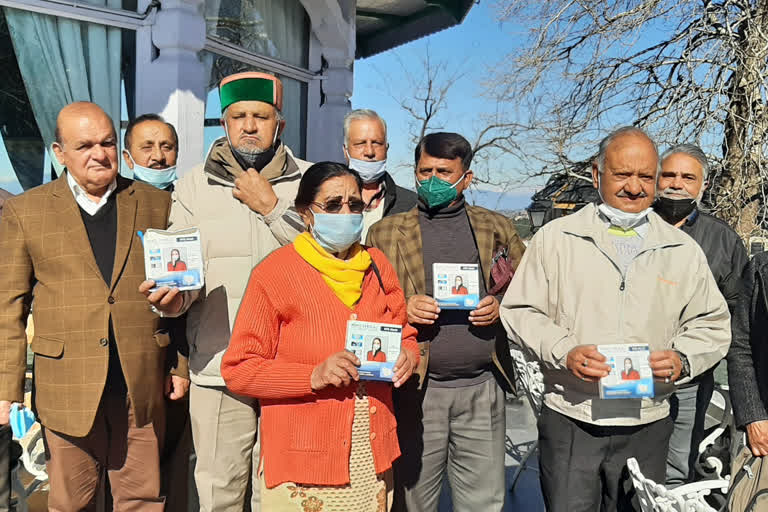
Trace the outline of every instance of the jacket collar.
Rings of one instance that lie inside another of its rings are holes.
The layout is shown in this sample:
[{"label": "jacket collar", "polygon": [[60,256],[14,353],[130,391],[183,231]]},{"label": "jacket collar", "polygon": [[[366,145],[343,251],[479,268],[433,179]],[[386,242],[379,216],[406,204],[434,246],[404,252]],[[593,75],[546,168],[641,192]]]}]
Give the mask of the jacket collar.
[{"label": "jacket collar", "polygon": [[[591,240],[601,251],[616,264],[615,250],[609,240],[607,227],[605,221],[600,218],[596,203],[590,203],[577,213],[563,220],[565,224],[562,229],[564,233]],[[648,216],[649,227],[647,233],[644,237],[645,241],[641,253],[661,248],[678,246],[683,244],[679,237],[678,229],[670,225],[657,214],[652,211]]]},{"label": "jacket collar", "polygon": [[[135,238],[135,221],[137,209],[137,200],[135,196],[134,182],[118,174],[116,180],[116,187],[114,193],[117,209],[117,226],[115,256],[109,290],[113,291],[116,287]],[[81,252],[83,260],[98,277],[100,282],[104,282],[103,277],[97,263],[76,201],[67,181],[65,172],[52,184],[51,195],[62,203],[59,209],[61,224],[70,230],[70,240]]]},{"label": "jacket collar", "polygon": [[[234,155],[226,137],[221,137],[212,144],[205,161],[204,167],[207,177],[212,181],[225,186],[233,187],[235,179],[245,172],[242,166]],[[281,141],[276,150],[275,157],[260,172],[269,182],[274,184],[279,182],[293,179],[300,176],[300,171],[293,159],[290,151]]]},{"label": "jacket collar", "polygon": [[394,205],[396,201],[397,193],[396,191],[397,187],[393,179],[390,174],[386,172],[383,177],[384,193],[384,216],[386,216]]}]

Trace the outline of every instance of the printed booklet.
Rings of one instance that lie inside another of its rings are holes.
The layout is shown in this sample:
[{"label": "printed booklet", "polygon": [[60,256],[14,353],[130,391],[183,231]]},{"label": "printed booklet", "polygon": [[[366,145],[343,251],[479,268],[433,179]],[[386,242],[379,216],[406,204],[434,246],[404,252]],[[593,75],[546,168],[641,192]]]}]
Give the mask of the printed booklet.
[{"label": "printed booklet", "polygon": [[402,326],[398,325],[350,320],[347,325],[346,349],[356,355],[361,363],[358,372],[361,379],[385,381],[391,382],[394,375],[393,368],[401,351],[402,333]]},{"label": "printed booklet", "polygon": [[608,345],[598,345],[597,350],[607,358],[606,363],[611,366],[610,374],[600,380],[600,398],[609,399],[654,397],[654,384],[653,375],[649,362],[650,351],[648,344],[612,344]]},{"label": "printed booklet", "polygon": [[181,290],[192,290],[202,288],[204,284],[203,267],[203,261],[199,228],[191,228],[174,232],[152,229],[148,229],[142,236],[145,259],[145,270],[147,279],[154,280],[156,284],[155,289],[166,286],[179,288]]},{"label": "printed booklet", "polygon": [[433,269],[434,297],[441,309],[458,309],[471,310],[476,308],[479,302],[479,264],[459,264],[433,263]]}]

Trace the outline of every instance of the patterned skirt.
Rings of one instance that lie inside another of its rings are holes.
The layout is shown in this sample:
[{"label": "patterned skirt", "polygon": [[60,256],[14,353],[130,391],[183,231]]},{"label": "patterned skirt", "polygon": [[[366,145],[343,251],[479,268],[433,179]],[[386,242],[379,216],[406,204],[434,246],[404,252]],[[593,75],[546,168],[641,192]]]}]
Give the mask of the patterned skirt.
[{"label": "patterned skirt", "polygon": [[387,512],[391,509],[393,493],[392,469],[378,475],[375,472],[373,454],[370,441],[369,402],[364,382],[360,382],[356,396],[351,443],[350,462],[350,484],[342,486],[309,486],[292,483],[284,483],[272,489],[266,488],[263,477],[259,479],[261,486],[261,510],[272,512]]}]

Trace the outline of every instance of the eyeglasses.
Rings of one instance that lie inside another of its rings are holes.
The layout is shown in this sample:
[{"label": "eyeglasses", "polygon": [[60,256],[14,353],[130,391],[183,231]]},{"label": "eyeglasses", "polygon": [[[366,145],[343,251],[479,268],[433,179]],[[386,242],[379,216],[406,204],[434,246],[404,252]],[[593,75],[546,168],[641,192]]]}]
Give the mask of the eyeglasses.
[{"label": "eyeglasses", "polygon": [[357,214],[362,213],[365,208],[365,203],[359,199],[351,199],[347,201],[343,201],[339,199],[331,199],[325,203],[313,202],[312,204],[329,213],[339,213],[345,203],[348,205],[351,212]]}]

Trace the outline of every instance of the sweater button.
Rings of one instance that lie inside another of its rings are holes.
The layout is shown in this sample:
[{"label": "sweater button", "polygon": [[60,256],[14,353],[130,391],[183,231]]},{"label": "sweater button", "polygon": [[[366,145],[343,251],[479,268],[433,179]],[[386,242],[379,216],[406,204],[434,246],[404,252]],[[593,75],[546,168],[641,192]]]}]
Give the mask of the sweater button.
[{"label": "sweater button", "polygon": [[114,304],[115,302],[115,298],[113,296],[109,296],[108,299],[108,303],[110,304]]},{"label": "sweater button", "polygon": [[102,347],[106,347],[109,343],[108,339],[106,338],[101,338],[99,341],[99,343]]},{"label": "sweater button", "polygon": [[373,414],[374,414],[378,411],[377,410],[376,406],[372,406],[370,409],[370,413]]},{"label": "sweater button", "polygon": [[376,434],[375,432],[371,432],[370,435],[370,440],[372,441],[376,439]]},{"label": "sweater button", "polygon": [[353,313],[350,315],[350,319],[353,320],[357,320],[358,317],[356,313]]}]

